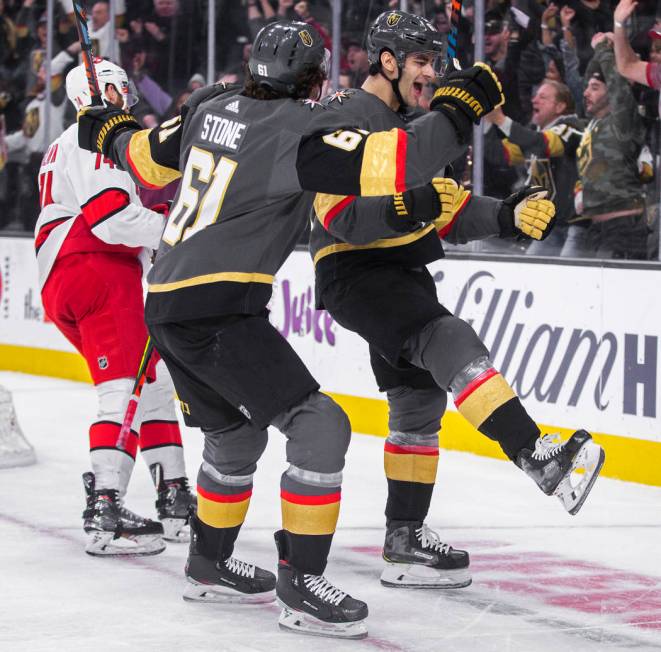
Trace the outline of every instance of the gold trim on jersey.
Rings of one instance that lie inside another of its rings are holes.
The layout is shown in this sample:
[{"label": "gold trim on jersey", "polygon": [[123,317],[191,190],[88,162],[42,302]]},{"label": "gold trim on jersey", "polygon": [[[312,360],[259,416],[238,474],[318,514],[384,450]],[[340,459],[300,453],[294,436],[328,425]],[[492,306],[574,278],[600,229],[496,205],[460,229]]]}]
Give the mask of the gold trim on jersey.
[{"label": "gold trim on jersey", "polygon": [[564,142],[560,136],[552,130],[544,130],[543,134],[546,140],[548,156],[553,157],[559,157],[564,155],[565,149]]},{"label": "gold trim on jersey", "polygon": [[522,150],[517,144],[513,143],[507,139],[503,139],[501,142],[504,149],[508,167],[509,166],[514,166],[525,162],[525,157]]},{"label": "gold trim on jersey", "polygon": [[339,195],[323,193],[316,193],[313,205],[316,217],[324,226],[327,215],[340,204],[353,196],[347,195]]},{"label": "gold trim on jersey", "polygon": [[315,255],[313,260],[315,267],[321,259],[332,254],[348,251],[388,248],[407,245],[420,239],[436,229],[435,224],[430,224],[425,227],[414,232],[400,237],[380,239],[365,245],[354,245],[347,243],[340,243],[327,246],[320,249]]},{"label": "gold trim on jersey", "polygon": [[151,146],[149,140],[151,130],[141,130],[134,133],[129,142],[127,153],[132,169],[146,185],[154,187],[163,187],[182,176],[180,171],[167,167],[161,165],[154,161],[151,155]]},{"label": "gold trim on jersey", "polygon": [[386,132],[376,132],[369,135],[365,143],[361,169],[360,182],[361,195],[366,196],[392,195],[401,189],[396,187],[397,175],[397,161],[399,130],[393,129]]},{"label": "gold trim on jersey", "polygon": [[260,283],[272,285],[274,280],[274,276],[269,274],[257,273],[235,272],[218,272],[167,283],[155,284],[149,284],[148,291],[153,293],[168,292],[188,287],[219,282]]}]

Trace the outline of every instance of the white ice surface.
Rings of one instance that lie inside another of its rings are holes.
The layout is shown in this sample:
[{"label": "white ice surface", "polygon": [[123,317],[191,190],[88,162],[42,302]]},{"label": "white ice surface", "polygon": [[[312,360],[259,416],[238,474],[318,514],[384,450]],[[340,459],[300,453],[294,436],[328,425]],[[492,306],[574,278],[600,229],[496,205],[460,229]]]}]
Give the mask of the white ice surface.
[{"label": "white ice surface", "polygon": [[[37,466],[0,471],[0,650],[22,651],[63,650],[246,651],[261,650],[400,650],[444,652],[612,652],[616,650],[661,650],[661,489],[600,478],[579,516],[567,516],[556,499],[546,497],[511,464],[441,450],[437,487],[428,521],[450,544],[470,550],[474,585],[457,591],[418,591],[382,588],[379,582],[385,488],[382,467],[382,439],[355,434],[348,455],[339,527],[327,573],[332,582],[369,603],[369,638],[356,643],[300,636],[277,630],[277,606],[189,604],[181,599],[186,546],[173,544],[160,556],[128,559],[96,559],[83,554],[81,473],[88,470],[87,429],[95,414],[95,395],[90,385],[2,372],[0,382],[12,390],[22,429],[38,451]],[[251,508],[236,549],[239,557],[274,570],[276,559],[272,536],[279,523],[278,477],[285,467],[283,437],[274,431],[257,473]],[[142,514],[154,516],[154,494],[145,464],[137,463],[126,505]],[[184,431],[189,474],[194,478],[200,460],[201,438],[197,430]]]}]

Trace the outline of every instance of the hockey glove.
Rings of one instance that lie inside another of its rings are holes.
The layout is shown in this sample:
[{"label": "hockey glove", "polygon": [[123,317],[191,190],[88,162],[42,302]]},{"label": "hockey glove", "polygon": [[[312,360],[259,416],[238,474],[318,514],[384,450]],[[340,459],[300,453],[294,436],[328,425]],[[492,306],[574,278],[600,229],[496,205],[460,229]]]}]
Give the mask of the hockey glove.
[{"label": "hockey glove", "polygon": [[136,131],[142,128],[132,115],[125,111],[114,107],[105,107],[89,106],[82,108],[78,115],[78,143],[81,148],[93,152],[102,152],[106,157],[111,158],[112,145],[115,137],[120,133],[127,130]]},{"label": "hockey glove", "polygon": [[479,62],[470,68],[452,72],[445,77],[441,79],[440,86],[433,96],[430,106],[432,110],[441,111],[452,121],[462,141],[466,143],[472,131],[472,124],[479,124],[482,117],[503,104],[505,100],[501,84],[492,69],[486,64]]},{"label": "hockey glove", "polygon": [[402,193],[398,193],[391,197],[392,203],[386,214],[386,223],[394,230],[398,232],[411,232],[420,228],[423,222],[431,222],[441,212],[441,204],[438,194],[432,185],[428,184]]},{"label": "hockey glove", "polygon": [[444,237],[450,229],[455,219],[471,198],[471,193],[462,186],[457,184],[453,179],[437,177],[432,180],[432,186],[435,190],[439,198],[441,205],[441,214],[433,220],[440,237]]},{"label": "hockey glove", "polygon": [[498,216],[501,238],[520,236],[541,240],[545,239],[551,232],[555,218],[555,206],[550,200],[546,199],[548,192],[540,186],[531,186],[511,195],[503,201]]}]

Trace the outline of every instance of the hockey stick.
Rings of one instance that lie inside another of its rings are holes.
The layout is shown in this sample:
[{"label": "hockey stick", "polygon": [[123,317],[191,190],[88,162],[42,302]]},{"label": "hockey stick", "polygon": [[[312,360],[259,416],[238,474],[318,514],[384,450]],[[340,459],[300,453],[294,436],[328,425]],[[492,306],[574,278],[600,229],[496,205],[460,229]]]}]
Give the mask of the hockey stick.
[{"label": "hockey stick", "polygon": [[126,450],[126,445],[142,391],[144,385],[146,381],[146,372],[154,350],[154,346],[151,337],[148,337],[138,371],[120,430],[117,441],[117,448],[124,451]]},{"label": "hockey stick", "polygon": [[91,97],[91,106],[103,106],[103,101],[93,61],[93,54],[92,45],[87,25],[85,12],[80,4],[74,1],[73,6],[77,29],[81,46],[81,53],[86,71],[87,79]]},{"label": "hockey stick", "polygon": [[462,7],[462,0],[452,0],[450,20],[451,29],[448,38],[446,62],[446,72],[453,70],[460,70],[461,68],[457,55],[457,44],[459,23]]}]

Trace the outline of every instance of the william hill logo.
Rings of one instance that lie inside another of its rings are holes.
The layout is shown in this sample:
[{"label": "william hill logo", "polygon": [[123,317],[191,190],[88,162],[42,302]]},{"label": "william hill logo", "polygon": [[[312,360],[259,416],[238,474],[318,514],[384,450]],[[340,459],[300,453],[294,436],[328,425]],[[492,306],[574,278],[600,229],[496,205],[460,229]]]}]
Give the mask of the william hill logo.
[{"label": "william hill logo", "polygon": [[306,47],[311,47],[313,44],[313,40],[311,35],[307,30],[303,30],[299,32],[299,35],[303,43]]},{"label": "william hill logo", "polygon": [[388,15],[387,20],[387,24],[389,27],[393,27],[397,25],[401,18],[401,15],[396,13],[392,13]]}]

